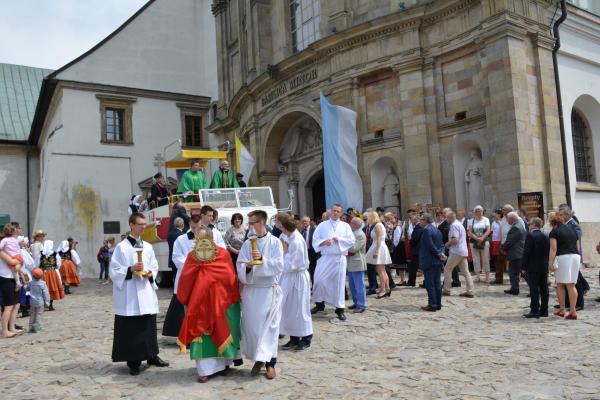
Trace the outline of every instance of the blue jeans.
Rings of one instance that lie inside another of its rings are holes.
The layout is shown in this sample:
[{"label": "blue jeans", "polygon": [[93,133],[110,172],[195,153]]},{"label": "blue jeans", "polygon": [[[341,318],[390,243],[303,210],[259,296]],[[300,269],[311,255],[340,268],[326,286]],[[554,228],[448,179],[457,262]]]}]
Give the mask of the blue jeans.
[{"label": "blue jeans", "polygon": [[366,291],[364,283],[364,271],[359,271],[355,272],[347,272],[349,283],[350,290],[353,302],[358,309],[366,309]]},{"label": "blue jeans", "polygon": [[423,268],[424,278],[424,284],[428,294],[428,305],[432,308],[437,309],[441,309],[442,286],[441,279],[441,275],[442,265],[431,265]]},{"label": "blue jeans", "polygon": [[104,274],[104,279],[107,280],[108,280],[108,270],[109,266],[108,262],[101,262],[100,265],[100,272],[99,279],[102,279],[103,272]]}]

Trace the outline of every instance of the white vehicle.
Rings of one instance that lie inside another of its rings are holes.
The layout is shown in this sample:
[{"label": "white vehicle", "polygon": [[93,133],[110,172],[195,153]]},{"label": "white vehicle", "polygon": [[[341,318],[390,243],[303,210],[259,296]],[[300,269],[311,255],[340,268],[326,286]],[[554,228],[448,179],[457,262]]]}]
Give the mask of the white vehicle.
[{"label": "white vehicle", "polygon": [[[188,216],[199,214],[202,206],[209,205],[218,211],[217,229],[224,235],[231,225],[231,218],[234,213],[240,213],[244,218],[244,225],[247,229],[247,213],[259,209],[265,211],[268,216],[268,225],[274,226],[275,215],[279,212],[275,205],[270,187],[246,187],[244,188],[214,189],[201,189],[198,195],[194,195],[195,199],[199,201],[181,203],[187,210]],[[159,271],[156,282],[159,287],[169,287],[172,283],[172,271],[169,267],[168,257],[169,251],[167,240],[170,226],[170,217],[174,203],[180,195],[172,196],[169,204],[145,212],[148,224],[142,236],[143,240],[153,244],[159,267]]]}]

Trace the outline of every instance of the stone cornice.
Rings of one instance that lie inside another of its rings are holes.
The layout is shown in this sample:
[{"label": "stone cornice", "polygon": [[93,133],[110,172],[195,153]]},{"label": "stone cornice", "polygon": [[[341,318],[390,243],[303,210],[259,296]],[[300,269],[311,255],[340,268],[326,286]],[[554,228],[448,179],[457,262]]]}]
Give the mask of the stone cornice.
[{"label": "stone cornice", "polygon": [[445,8],[436,11],[428,15],[423,18],[423,24],[434,24],[447,17],[470,6],[474,3],[479,2],[479,0],[464,0],[462,1],[448,4]]},{"label": "stone cornice", "polygon": [[189,102],[208,107],[211,101],[210,97],[176,93],[153,90],[134,88],[93,83],[87,83],[72,81],[59,81],[59,87],[66,89],[71,89],[95,92],[113,95],[140,97],[153,98],[163,100]]}]

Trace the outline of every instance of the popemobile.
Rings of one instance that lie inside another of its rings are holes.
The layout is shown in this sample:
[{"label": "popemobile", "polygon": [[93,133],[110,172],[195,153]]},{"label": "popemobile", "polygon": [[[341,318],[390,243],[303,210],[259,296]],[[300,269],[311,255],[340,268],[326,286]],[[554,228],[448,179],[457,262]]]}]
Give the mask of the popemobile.
[{"label": "popemobile", "polygon": [[[192,202],[188,194],[186,201],[183,201],[183,195],[179,194],[170,196],[169,203],[144,212],[147,222],[147,226],[142,236],[142,240],[152,243],[159,266],[159,271],[156,281],[157,285],[162,288],[171,286],[173,281],[172,271],[169,267],[168,258],[169,251],[167,240],[170,223],[170,217],[174,205],[178,199],[182,200],[181,204],[186,210],[189,216],[199,214],[202,206],[209,205],[218,211],[218,222],[214,225],[224,235],[230,225],[231,218],[234,213],[241,213],[244,217],[244,226],[248,228],[246,215],[252,210],[261,209],[267,213],[269,226],[274,226],[276,214],[280,211],[276,207],[270,186],[263,187],[253,187],[218,189],[201,189],[198,193],[193,195]],[[208,159],[227,159],[227,151],[208,151],[182,150],[176,158],[166,162],[166,169],[181,169],[189,167],[189,160],[194,159],[201,160],[201,166],[206,177],[212,176],[207,173]]]}]

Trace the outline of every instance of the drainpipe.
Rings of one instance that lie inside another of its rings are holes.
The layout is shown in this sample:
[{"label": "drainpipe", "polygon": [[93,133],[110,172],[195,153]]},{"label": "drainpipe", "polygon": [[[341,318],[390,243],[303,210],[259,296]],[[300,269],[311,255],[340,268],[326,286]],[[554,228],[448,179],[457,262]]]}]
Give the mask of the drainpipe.
[{"label": "drainpipe", "polygon": [[567,150],[565,133],[561,90],[558,67],[557,54],[560,47],[559,27],[567,17],[567,11],[566,0],[560,0],[561,15],[554,24],[552,29],[555,40],[555,44],[552,53],[554,71],[556,86],[558,111],[559,123],[561,138],[562,155],[564,168],[564,176],[566,192],[566,201],[569,206],[572,207],[571,190],[568,164],[567,157]]},{"label": "drainpipe", "polygon": [[27,231],[27,237],[30,238],[31,236],[31,228],[30,221],[31,223],[30,214],[30,159],[31,145],[27,139],[26,146],[26,203],[27,211],[26,215]]}]

